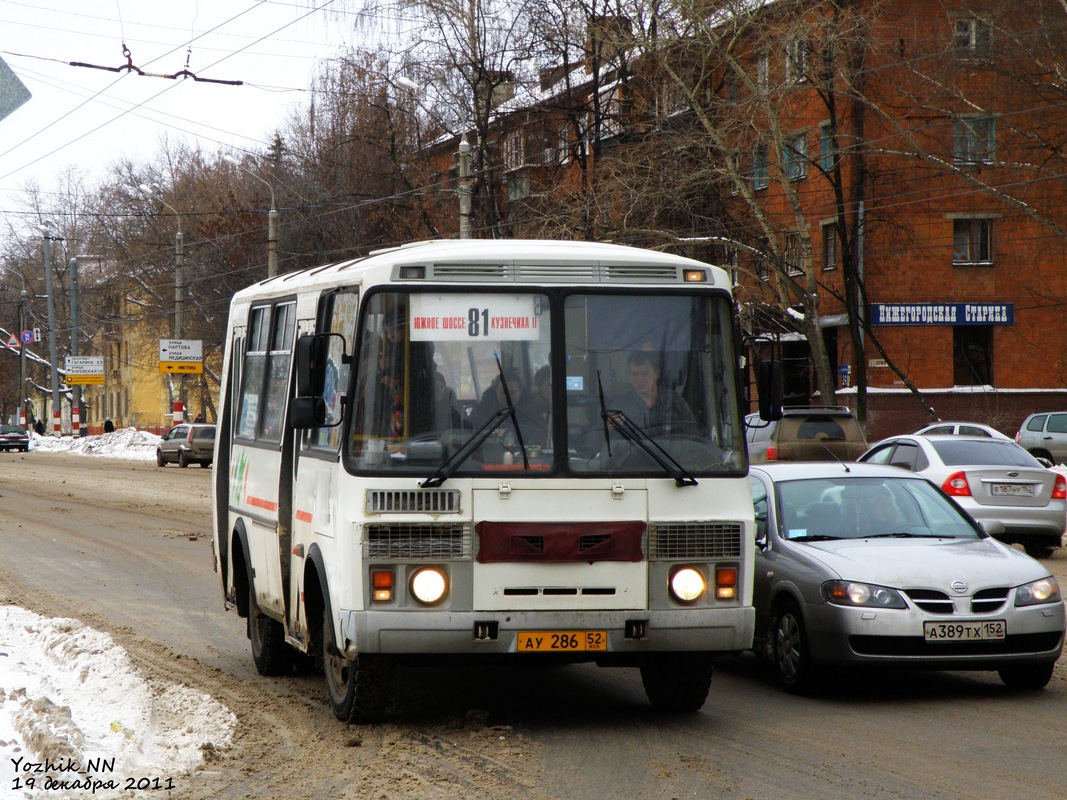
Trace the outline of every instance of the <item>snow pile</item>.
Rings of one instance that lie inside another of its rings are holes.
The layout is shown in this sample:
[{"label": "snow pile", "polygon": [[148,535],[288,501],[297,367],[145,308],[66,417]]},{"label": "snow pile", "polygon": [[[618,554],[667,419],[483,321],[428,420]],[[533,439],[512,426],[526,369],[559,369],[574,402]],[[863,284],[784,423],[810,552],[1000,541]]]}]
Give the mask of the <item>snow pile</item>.
[{"label": "snow pile", "polygon": [[230,747],[237,718],[210,696],[183,686],[145,682],[131,662],[128,654],[107,635],[68,619],[48,619],[14,606],[0,606],[0,798],[129,797],[130,780],[144,788],[167,788],[167,777],[190,772],[203,762],[204,754]]},{"label": "snow pile", "polygon": [[92,455],[135,460],[152,460],[155,456],[156,448],[161,440],[160,436],[130,427],[101,435],[78,438],[41,436],[31,431],[31,449],[48,452],[68,452],[81,455]]}]

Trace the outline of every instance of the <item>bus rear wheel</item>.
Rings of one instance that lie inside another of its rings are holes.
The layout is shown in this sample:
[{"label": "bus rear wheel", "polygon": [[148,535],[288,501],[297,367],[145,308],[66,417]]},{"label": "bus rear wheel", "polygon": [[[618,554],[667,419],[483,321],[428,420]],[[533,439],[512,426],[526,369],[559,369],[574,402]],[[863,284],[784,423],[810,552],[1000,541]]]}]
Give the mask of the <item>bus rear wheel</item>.
[{"label": "bus rear wheel", "polygon": [[361,653],[356,660],[349,660],[342,655],[335,644],[333,626],[328,615],[324,615],[322,641],[323,667],[332,711],[339,720],[346,723],[379,723],[384,717],[392,665],[388,656]]},{"label": "bus rear wheel", "polygon": [[657,710],[671,713],[699,711],[709,694],[713,671],[713,661],[710,654],[698,652],[681,652],[655,655],[640,667],[641,678],[649,701]]}]

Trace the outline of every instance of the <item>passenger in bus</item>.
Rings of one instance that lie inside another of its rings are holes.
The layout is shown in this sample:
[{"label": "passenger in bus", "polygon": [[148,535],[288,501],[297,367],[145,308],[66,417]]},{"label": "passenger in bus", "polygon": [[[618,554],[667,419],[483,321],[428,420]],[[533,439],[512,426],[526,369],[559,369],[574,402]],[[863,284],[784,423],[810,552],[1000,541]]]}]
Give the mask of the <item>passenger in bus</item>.
[{"label": "passenger in bus", "polygon": [[454,391],[449,387],[443,374],[435,371],[434,376],[434,403],[433,407],[434,429],[438,431],[469,427],[467,416]]},{"label": "passenger in bus", "polygon": [[628,419],[648,433],[659,434],[691,430],[695,422],[692,412],[680,395],[661,384],[661,371],[659,358],[656,353],[645,350],[638,350],[630,353],[627,360],[630,389],[612,406],[625,414]]},{"label": "passenger in bus", "polygon": [[[533,398],[529,396],[517,371],[507,369],[505,376],[512,403],[515,409],[524,445],[544,442],[546,432],[544,420],[539,418],[539,411]],[[471,415],[471,425],[476,429],[487,423],[492,416],[507,405],[504,388],[498,375],[473,408]],[[502,439],[506,449],[515,452],[518,448],[518,437],[510,418],[506,418],[496,430],[496,435]]]}]

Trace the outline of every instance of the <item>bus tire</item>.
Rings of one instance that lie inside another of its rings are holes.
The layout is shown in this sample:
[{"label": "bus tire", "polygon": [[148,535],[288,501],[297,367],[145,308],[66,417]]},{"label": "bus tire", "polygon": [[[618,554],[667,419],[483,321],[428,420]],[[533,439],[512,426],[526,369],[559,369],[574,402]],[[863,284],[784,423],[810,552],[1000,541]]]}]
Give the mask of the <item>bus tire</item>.
[{"label": "bus tire", "polygon": [[660,711],[674,713],[698,711],[704,704],[709,693],[713,670],[713,662],[710,654],[699,652],[659,653],[640,666],[640,673],[647,697],[653,707]]},{"label": "bus tire", "polygon": [[344,658],[335,644],[333,626],[328,614],[323,614],[322,649],[323,667],[332,711],[338,720],[347,723],[375,723],[383,720],[388,696],[388,690],[391,667],[390,659],[386,656],[363,654],[353,661]]},{"label": "bus tire", "polygon": [[294,650],[285,642],[284,629],[280,623],[261,612],[257,604],[253,582],[251,575],[248,580],[249,595],[248,604],[248,633],[251,644],[252,655],[257,671],[264,676],[274,676],[287,674],[292,671]]}]

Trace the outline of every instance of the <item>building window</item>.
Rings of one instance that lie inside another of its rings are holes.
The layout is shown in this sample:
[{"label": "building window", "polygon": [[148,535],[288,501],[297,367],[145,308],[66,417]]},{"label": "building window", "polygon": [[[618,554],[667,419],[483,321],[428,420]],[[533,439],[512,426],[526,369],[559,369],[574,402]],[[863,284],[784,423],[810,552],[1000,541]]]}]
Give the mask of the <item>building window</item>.
[{"label": "building window", "polygon": [[991,49],[991,27],[987,21],[971,18],[969,19],[959,19],[955,21],[954,46],[957,56],[963,58],[973,58],[987,56]]},{"label": "building window", "polygon": [[807,174],[808,159],[806,134],[800,134],[786,139],[783,157],[786,175],[790,181],[796,181],[805,178]]},{"label": "building window", "polygon": [[955,119],[953,127],[953,150],[954,162],[958,165],[993,163],[995,154],[995,116],[975,116]]},{"label": "building window", "polygon": [[797,37],[788,42],[786,50],[786,78],[788,82],[800,82],[806,80],[808,56],[810,49],[810,44],[807,39]]},{"label": "building window", "polygon": [[525,158],[525,152],[523,132],[519,130],[506,134],[503,141],[503,156],[505,168],[509,170],[513,170],[521,168],[524,164]]},{"label": "building window", "polygon": [[569,162],[571,157],[570,138],[570,128],[569,124],[564,124],[558,129],[557,142],[557,159],[560,164],[565,164]]},{"label": "building window", "polygon": [[753,188],[756,190],[766,189],[768,182],[767,147],[762,144],[758,144],[755,149],[754,153],[753,176]]},{"label": "building window", "polygon": [[993,263],[992,252],[992,239],[993,221],[989,219],[959,219],[953,221],[953,265],[989,265]]},{"label": "building window", "polygon": [[993,386],[993,326],[969,325],[952,326],[953,334],[953,346],[954,384],[958,386]]},{"label": "building window", "polygon": [[787,232],[784,236],[784,258],[786,270],[788,275],[793,276],[802,275],[804,271],[805,260],[803,256],[803,244],[800,232]]},{"label": "building window", "polygon": [[759,89],[764,90],[768,89],[769,85],[769,59],[767,51],[762,51],[756,55],[756,83]]},{"label": "building window", "polygon": [[830,123],[824,123],[820,128],[820,167],[823,172],[828,173],[834,169],[836,160],[836,155],[834,147],[832,127]]},{"label": "building window", "polygon": [[829,270],[837,268],[838,264],[838,246],[837,225],[834,223],[829,223],[821,226],[822,238],[822,250],[823,254],[822,263],[824,270]]},{"label": "building window", "polygon": [[525,199],[530,196],[530,182],[528,174],[522,172],[509,174],[506,178],[508,194],[508,199],[513,202]]}]

